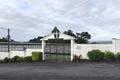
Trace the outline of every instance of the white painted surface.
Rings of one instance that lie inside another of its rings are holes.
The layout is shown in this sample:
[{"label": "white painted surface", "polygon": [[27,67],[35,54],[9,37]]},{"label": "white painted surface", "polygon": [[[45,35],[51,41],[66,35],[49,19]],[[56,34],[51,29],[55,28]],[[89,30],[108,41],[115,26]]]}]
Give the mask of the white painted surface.
[{"label": "white painted surface", "polygon": [[[74,40],[75,38],[71,36],[61,33],[60,34],[59,38],[61,38],[65,40]],[[40,40],[44,40],[45,41],[49,39],[55,39],[54,34],[55,33],[50,34]]]},{"label": "white painted surface", "polygon": [[0,60],[2,60],[6,57],[8,57],[8,53],[6,52],[0,52]]},{"label": "white painted surface", "polygon": [[112,44],[74,44],[74,55],[79,55],[77,56],[82,55],[82,59],[88,59],[87,54],[88,52],[94,49],[98,49],[102,51],[112,51]]},{"label": "white painted surface", "polygon": [[41,50],[43,54],[43,59],[42,59],[44,62],[45,58],[45,44],[46,44],[44,40],[42,40],[42,50]]},{"label": "white painted surface", "polygon": [[88,59],[87,55],[88,51],[90,51],[94,49],[98,49],[102,51],[110,51],[115,53],[116,55],[119,51],[120,53],[120,39],[113,38],[112,40],[112,44],[74,44],[74,55],[79,55],[77,56],[82,55],[82,59]]},{"label": "white painted surface", "polygon": [[71,40],[71,61],[73,61],[73,57],[74,51],[74,40]]},{"label": "white painted surface", "polygon": [[5,57],[9,57],[9,53],[10,54],[10,58],[14,57],[15,56],[25,57],[28,56],[32,56],[32,52],[41,52],[43,50],[39,49],[27,49],[26,52],[22,51],[11,51],[10,53],[6,52],[0,52],[0,60],[4,59]]},{"label": "white painted surface", "polygon": [[115,53],[120,52],[120,39],[116,39],[114,37],[112,41],[114,42],[112,42],[113,48],[113,52]]},{"label": "white painted surface", "polygon": [[[112,44],[75,44],[73,39],[72,41],[71,39],[71,62],[73,59],[73,55],[79,55],[77,56],[82,55],[82,59],[88,59],[87,55],[88,51],[90,51],[94,49],[98,49],[102,51],[111,51],[115,53],[116,54],[118,52],[120,52],[120,39],[115,39],[115,37],[112,41]],[[43,44],[42,49],[27,49],[26,52],[22,51],[11,51],[10,54],[10,58],[15,57],[13,56],[18,56],[22,57],[26,56],[30,56],[33,54],[31,54],[33,51],[38,52],[44,52],[45,41],[43,39]],[[0,59],[4,59],[5,57],[9,57],[9,53],[5,52],[0,52]],[[43,56],[43,61],[45,58],[43,54]]]}]

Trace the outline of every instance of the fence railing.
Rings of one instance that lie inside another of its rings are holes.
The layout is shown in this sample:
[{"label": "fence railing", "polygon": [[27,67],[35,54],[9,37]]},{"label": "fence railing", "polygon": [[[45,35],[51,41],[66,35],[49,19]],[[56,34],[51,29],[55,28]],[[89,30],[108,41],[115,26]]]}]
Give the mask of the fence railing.
[{"label": "fence railing", "polygon": [[[41,49],[42,48],[42,44],[40,43],[10,43],[10,51],[24,51],[26,49]],[[47,43],[46,45],[46,49],[45,50],[49,52],[49,51],[54,52],[55,52],[56,48],[57,48],[57,52],[61,53],[65,52],[63,53],[70,53],[71,48],[70,45],[71,44],[57,44],[57,47],[56,46],[55,44],[51,44]],[[8,52],[8,43],[4,42],[0,42],[0,52]],[[50,49],[51,47],[51,51]]]},{"label": "fence railing", "polygon": [[[9,46],[11,52],[12,51],[24,51],[24,49],[41,49],[42,48],[42,44],[40,43],[10,43],[10,48]],[[8,52],[8,43],[4,42],[0,42],[0,52]]]}]

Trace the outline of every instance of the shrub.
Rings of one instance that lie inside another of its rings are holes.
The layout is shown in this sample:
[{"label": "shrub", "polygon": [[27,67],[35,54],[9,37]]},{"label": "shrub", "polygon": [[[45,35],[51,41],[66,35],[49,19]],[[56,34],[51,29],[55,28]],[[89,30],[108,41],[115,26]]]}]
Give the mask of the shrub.
[{"label": "shrub", "polygon": [[14,56],[14,57],[10,59],[10,62],[14,62],[12,63],[19,62],[23,62],[24,59],[23,58],[18,56]]},{"label": "shrub", "polygon": [[105,60],[110,61],[115,60],[115,54],[113,52],[107,51],[106,51],[104,56]]},{"label": "shrub", "polygon": [[0,63],[4,63],[4,60],[0,60]]},{"label": "shrub", "polygon": [[102,52],[99,50],[91,50],[93,51],[89,51],[87,54],[88,58],[93,61],[100,61],[104,59],[104,52]]},{"label": "shrub", "polygon": [[10,62],[10,58],[6,57],[5,57],[3,61],[5,63],[6,63]]},{"label": "shrub", "polygon": [[120,60],[120,52],[118,52],[116,56],[117,60]]},{"label": "shrub", "polygon": [[32,52],[32,61],[42,61],[42,52]]},{"label": "shrub", "polygon": [[24,60],[24,58],[23,57],[19,57],[18,59],[17,57],[17,62],[23,62]]},{"label": "shrub", "polygon": [[81,55],[77,56],[79,55],[74,55],[73,58],[74,61],[79,60],[81,59]]},{"label": "shrub", "polygon": [[30,56],[28,56],[24,58],[24,61],[27,62],[31,62],[32,61],[32,57]]}]

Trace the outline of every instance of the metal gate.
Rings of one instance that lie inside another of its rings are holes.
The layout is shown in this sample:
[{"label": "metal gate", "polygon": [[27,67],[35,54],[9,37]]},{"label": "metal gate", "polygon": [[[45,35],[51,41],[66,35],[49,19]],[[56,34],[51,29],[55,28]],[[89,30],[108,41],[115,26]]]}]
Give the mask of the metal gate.
[{"label": "metal gate", "polygon": [[67,41],[66,41],[62,39],[57,39],[53,40],[48,40],[47,44],[46,42],[45,51],[45,57],[46,61],[70,61],[70,60],[71,56],[70,58],[71,52],[71,47],[69,43],[71,42]]}]

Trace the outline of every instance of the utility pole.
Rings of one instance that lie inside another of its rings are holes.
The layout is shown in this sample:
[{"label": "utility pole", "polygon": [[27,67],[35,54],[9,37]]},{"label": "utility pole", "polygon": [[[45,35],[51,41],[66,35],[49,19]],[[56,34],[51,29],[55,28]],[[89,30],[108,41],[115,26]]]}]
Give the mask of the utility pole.
[{"label": "utility pole", "polygon": [[0,29],[5,30],[7,30],[7,34],[8,44],[8,52],[10,52],[10,30],[11,29],[7,28],[0,27]]},{"label": "utility pole", "polygon": [[7,28],[0,27],[0,29],[5,30],[7,30],[7,34],[8,44],[8,56],[10,59],[10,30],[11,29]]},{"label": "utility pole", "polygon": [[8,52],[10,52],[10,29],[8,27]]}]

